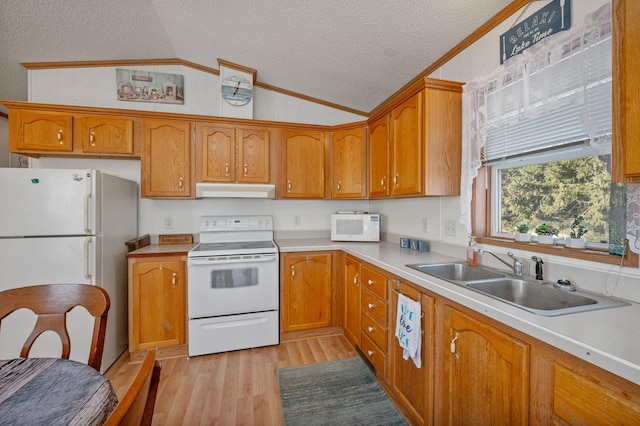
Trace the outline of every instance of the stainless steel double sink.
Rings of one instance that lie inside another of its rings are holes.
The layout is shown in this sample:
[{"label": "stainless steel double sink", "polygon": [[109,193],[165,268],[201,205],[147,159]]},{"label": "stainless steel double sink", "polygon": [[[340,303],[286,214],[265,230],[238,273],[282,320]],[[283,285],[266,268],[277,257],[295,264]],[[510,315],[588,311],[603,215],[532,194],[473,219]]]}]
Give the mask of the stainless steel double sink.
[{"label": "stainless steel double sink", "polygon": [[517,277],[506,272],[481,266],[471,266],[460,262],[433,264],[410,264],[406,266],[422,272],[468,288],[496,299],[540,315],[553,316],[630,305],[625,301],[581,290],[569,291],[560,289],[549,283],[541,283],[526,277]]}]

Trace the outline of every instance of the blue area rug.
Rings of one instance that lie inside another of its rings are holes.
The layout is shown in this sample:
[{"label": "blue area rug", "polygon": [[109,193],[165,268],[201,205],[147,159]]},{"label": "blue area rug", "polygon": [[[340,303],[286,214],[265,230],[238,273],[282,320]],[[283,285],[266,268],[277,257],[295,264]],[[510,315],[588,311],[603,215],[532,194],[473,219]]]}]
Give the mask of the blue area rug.
[{"label": "blue area rug", "polygon": [[358,356],[350,359],[279,369],[278,374],[284,421],[285,426],[338,425],[407,425],[405,421],[366,365]]}]

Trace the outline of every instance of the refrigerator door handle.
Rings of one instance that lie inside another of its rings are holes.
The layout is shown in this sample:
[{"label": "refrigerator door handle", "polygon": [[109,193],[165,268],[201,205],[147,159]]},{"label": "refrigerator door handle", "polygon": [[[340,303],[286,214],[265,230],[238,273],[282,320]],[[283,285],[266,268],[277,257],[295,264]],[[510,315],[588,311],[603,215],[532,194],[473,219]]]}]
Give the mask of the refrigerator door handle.
[{"label": "refrigerator door handle", "polygon": [[85,204],[84,208],[85,212],[84,219],[84,224],[85,232],[88,234],[92,234],[91,225],[91,210],[90,212],[91,200],[92,196],[90,192],[86,194],[85,199]]},{"label": "refrigerator door handle", "polygon": [[84,245],[84,273],[85,277],[91,280],[93,274],[91,261],[93,257],[91,252],[91,248],[93,244],[93,237],[86,237]]}]

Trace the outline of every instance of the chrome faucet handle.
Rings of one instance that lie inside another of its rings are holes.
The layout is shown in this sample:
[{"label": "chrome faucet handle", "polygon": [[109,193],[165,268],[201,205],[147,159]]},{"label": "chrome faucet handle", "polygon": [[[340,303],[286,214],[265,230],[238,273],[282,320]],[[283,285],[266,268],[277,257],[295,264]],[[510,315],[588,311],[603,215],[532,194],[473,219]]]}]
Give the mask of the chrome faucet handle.
[{"label": "chrome faucet handle", "polygon": [[522,276],[523,274],[523,265],[522,261],[518,258],[514,256],[513,252],[508,252],[507,255],[511,258],[512,258],[514,262],[513,265],[514,274],[517,276]]}]

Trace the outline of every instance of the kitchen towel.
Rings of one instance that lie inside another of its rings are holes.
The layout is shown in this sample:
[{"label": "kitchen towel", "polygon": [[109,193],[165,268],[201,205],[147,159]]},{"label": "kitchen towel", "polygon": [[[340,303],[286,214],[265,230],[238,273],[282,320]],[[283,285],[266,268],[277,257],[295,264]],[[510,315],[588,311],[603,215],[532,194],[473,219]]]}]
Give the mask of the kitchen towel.
[{"label": "kitchen towel", "polygon": [[415,301],[399,292],[398,299],[396,326],[396,332],[395,334],[399,341],[400,346],[403,348],[403,357],[406,361],[410,356],[417,368],[421,368],[421,312],[421,306],[419,302]]}]

